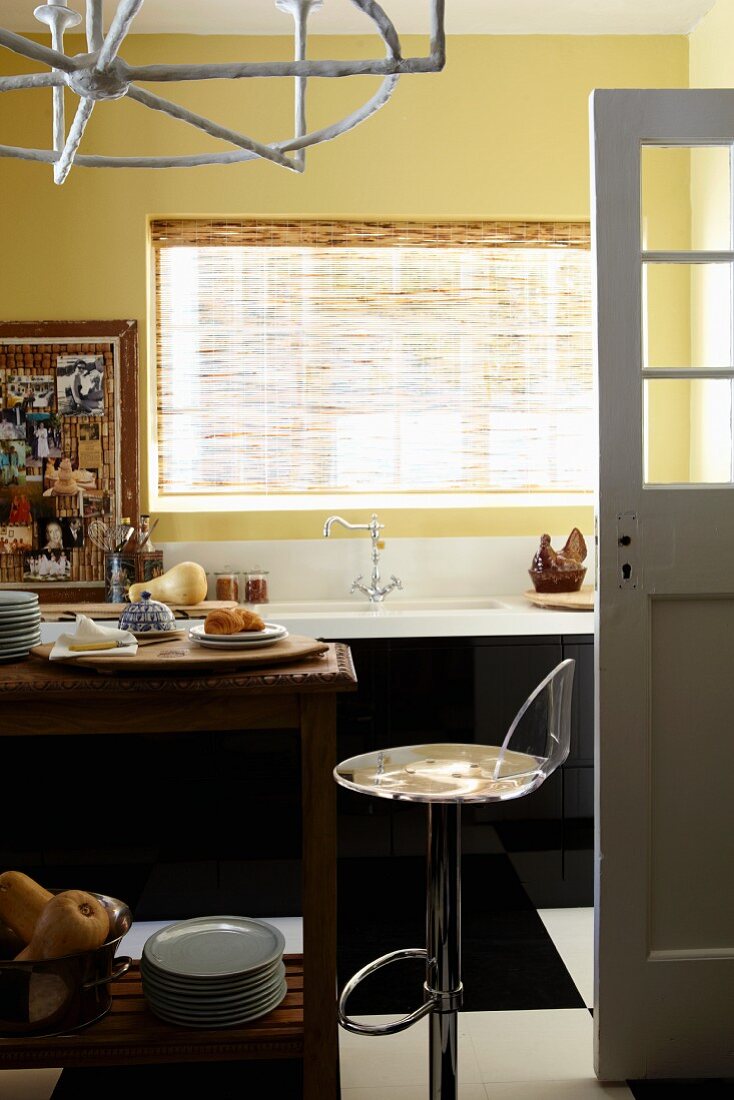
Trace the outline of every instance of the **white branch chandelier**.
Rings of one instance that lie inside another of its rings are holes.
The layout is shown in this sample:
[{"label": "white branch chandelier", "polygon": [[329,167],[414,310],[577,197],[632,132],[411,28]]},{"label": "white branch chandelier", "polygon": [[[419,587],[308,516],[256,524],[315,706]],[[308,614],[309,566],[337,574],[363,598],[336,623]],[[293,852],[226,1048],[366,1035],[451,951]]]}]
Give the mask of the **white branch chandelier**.
[{"label": "white branch chandelier", "polygon": [[[294,61],[278,62],[129,66],[117,54],[145,0],[121,0],[105,37],[102,24],[102,0],[86,0],[87,53],[69,56],[64,51],[64,31],[81,23],[82,15],[67,7],[67,0],[55,0],[35,8],[34,16],[51,30],[51,49],[18,34],[0,28],[0,45],[19,55],[51,67],[49,72],[0,77],[0,91],[51,87],[53,96],[53,150],[0,145],[0,156],[52,163],[55,183],[63,184],[72,166],[119,168],[162,168],[235,163],[260,158],[301,173],[305,166],[305,148],[336,138],[371,116],[390,99],[400,75],[439,72],[445,64],[444,0],[431,0],[431,45],[429,57],[403,59],[397,30],[377,0],[350,0],[353,5],[371,19],[384,44],[386,55],[383,59],[360,61],[306,61],[309,14],[321,8],[324,0],[274,0],[278,8],[292,16],[294,23]],[[292,76],[295,84],[295,133],[289,140],[264,144],[193,112],[140,87],[138,83]],[[126,98],[170,116],[235,147],[228,151],[192,155],[123,157],[83,155],[78,150],[90,117],[98,101]],[[328,127],[308,132],[306,120],[306,90],[309,77],[335,78],[371,74],[384,77],[378,91],[358,109]],[[81,99],[67,133],[65,122],[64,89],[68,87]]]}]

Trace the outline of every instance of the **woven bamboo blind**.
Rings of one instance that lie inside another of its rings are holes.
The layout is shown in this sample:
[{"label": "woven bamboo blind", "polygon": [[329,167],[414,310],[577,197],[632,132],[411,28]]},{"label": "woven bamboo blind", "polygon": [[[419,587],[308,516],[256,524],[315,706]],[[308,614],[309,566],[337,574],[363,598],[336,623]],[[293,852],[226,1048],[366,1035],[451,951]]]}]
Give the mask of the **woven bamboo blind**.
[{"label": "woven bamboo blind", "polygon": [[160,494],[291,494],[381,492],[553,492],[591,489],[594,458],[589,230],[586,224],[530,223],[382,223],[161,220],[152,224],[156,297],[158,480]]}]

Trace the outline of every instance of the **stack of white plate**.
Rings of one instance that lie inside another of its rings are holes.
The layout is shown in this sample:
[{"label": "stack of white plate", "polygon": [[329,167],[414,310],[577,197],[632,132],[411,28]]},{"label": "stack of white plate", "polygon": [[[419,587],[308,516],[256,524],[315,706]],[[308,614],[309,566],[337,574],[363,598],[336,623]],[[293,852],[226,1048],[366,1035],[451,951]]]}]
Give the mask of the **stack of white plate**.
[{"label": "stack of white plate", "polygon": [[267,622],[263,631],[244,631],[233,635],[207,634],[203,624],[192,627],[189,633],[189,637],[198,644],[210,648],[222,650],[257,648],[270,645],[288,636],[288,631],[283,625]]},{"label": "stack of white plate", "polygon": [[41,618],[38,595],[28,591],[0,590],[0,661],[15,659],[27,656],[30,649],[40,643],[40,624]]},{"label": "stack of white plate", "polygon": [[267,1014],[280,1004],[288,991],[283,961],[284,937],[278,929],[264,921],[234,916],[214,916],[189,919],[168,926],[153,934],[144,944],[141,961],[143,991],[154,1013],[167,1022],[195,1028],[218,1028],[239,1025]]}]

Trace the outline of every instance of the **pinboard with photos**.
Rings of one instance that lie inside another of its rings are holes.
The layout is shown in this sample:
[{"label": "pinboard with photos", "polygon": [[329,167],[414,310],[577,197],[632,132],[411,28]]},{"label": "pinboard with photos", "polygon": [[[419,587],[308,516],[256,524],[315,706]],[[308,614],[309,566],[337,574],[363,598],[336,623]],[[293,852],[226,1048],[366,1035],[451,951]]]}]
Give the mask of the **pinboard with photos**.
[{"label": "pinboard with photos", "polygon": [[115,525],[125,516],[138,525],[137,327],[134,321],[43,322],[0,322],[0,587],[27,588],[38,592],[42,600],[58,602],[103,599],[105,576],[104,552],[88,534],[94,520]]}]

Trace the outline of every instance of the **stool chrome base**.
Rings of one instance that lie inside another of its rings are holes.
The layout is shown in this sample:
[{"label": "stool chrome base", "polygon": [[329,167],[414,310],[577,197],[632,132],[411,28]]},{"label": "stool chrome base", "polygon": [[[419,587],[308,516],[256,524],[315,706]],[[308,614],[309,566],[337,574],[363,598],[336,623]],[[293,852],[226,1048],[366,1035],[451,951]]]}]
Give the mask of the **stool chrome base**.
[{"label": "stool chrome base", "polygon": [[[406,948],[389,953],[370,963],[355,974],[345,986],[338,1003],[338,1019],[342,1027],[351,1032],[368,1035],[390,1035],[405,1030],[424,1016],[429,1015],[429,1100],[458,1100],[458,1011],[462,1004],[461,961],[461,896],[460,873],[461,851],[461,808],[459,803],[428,803],[428,834],[426,948]],[[400,1020],[381,1025],[360,1024],[347,1015],[346,1007],[349,997],[364,978],[385,966],[407,958],[424,958],[426,962],[426,979],[424,985],[424,1004]]]}]

